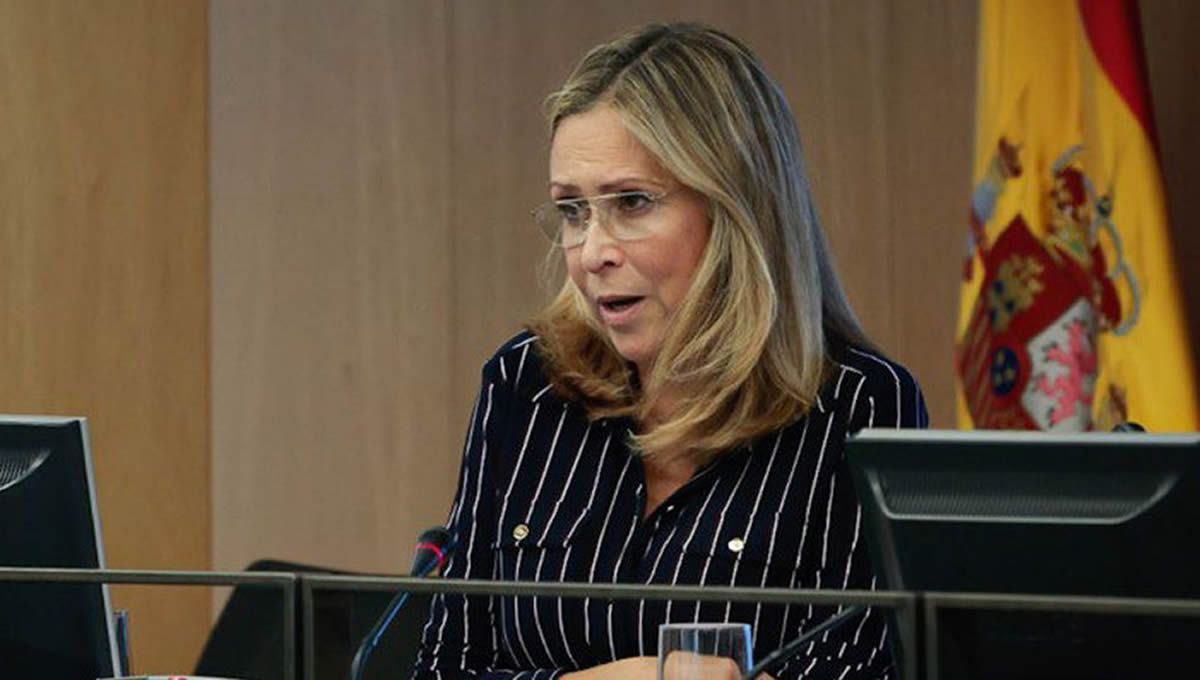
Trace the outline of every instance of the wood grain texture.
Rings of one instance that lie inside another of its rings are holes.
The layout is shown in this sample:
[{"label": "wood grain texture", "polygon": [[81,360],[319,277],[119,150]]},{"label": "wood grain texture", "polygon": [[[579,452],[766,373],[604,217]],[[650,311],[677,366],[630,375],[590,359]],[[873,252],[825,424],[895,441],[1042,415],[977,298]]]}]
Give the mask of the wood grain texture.
[{"label": "wood grain texture", "polygon": [[452,292],[450,255],[446,19],[442,3],[213,2],[211,6],[212,142],[214,567],[239,569],[256,558],[271,557],[349,569],[397,571],[408,559],[409,539],[424,525],[442,522],[457,470],[458,428],[467,416],[448,411]]},{"label": "wood grain texture", "polygon": [[1200,195],[1200,174],[1196,170],[1200,152],[1200,93],[1197,89],[1197,66],[1200,62],[1200,44],[1195,37],[1200,25],[1200,4],[1186,0],[1145,0],[1140,4],[1151,92],[1160,145],[1160,154],[1177,270],[1187,309],[1190,333],[1197,373],[1195,379],[1200,386],[1200,205],[1195,198]]},{"label": "wood grain texture", "polygon": [[[202,1],[5,2],[0,2],[0,361],[0,412],[82,415],[89,417],[108,563],[111,567],[203,569],[210,565],[208,386],[208,278],[206,149],[206,4]],[[114,605],[130,610],[137,669],[164,672],[190,669],[209,628],[208,597],[199,589],[114,588]]]}]

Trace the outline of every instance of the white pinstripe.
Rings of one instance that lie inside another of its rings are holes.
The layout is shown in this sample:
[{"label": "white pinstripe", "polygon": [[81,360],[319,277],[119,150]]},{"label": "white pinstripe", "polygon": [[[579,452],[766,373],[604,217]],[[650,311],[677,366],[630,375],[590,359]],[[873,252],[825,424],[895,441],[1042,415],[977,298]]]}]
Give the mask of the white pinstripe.
[{"label": "white pinstripe", "polygon": [[869,619],[874,612],[873,608],[868,607],[859,618],[859,623],[856,629],[852,642],[856,646],[859,644],[861,633],[867,619]]},{"label": "white pinstripe", "polygon": [[862,371],[855,367],[845,364],[839,362],[835,362],[842,370],[851,372],[861,376],[865,375]]},{"label": "white pinstripe", "polygon": [[[833,418],[826,418],[826,427],[812,479],[804,513],[804,521],[791,583],[795,588],[796,574],[799,570],[811,517],[812,503],[814,498],[817,482],[820,478],[820,472],[828,442],[829,435],[832,427]],[[787,631],[787,620],[791,610],[789,605],[785,610],[781,627],[783,631]],[[808,609],[811,611],[811,604]]]},{"label": "white pinstripe", "polygon": [[[634,516],[622,547],[614,566],[612,582],[616,583],[618,578],[620,565],[622,564],[626,550],[638,523],[638,518]],[[613,610],[613,604],[610,600],[607,607],[607,631],[611,656],[614,661],[617,657],[615,646],[615,637],[613,631],[613,624],[612,620]]]},{"label": "white pinstripe", "polygon": [[[567,414],[568,408],[564,402],[561,416],[545,463],[526,517],[526,524],[529,523],[545,486],[545,480],[551,466]],[[546,653],[546,657],[552,667],[561,666],[554,657],[546,639],[537,605],[537,596],[529,598],[534,617],[534,623]],[[541,550],[539,556],[538,564],[535,569],[534,581],[541,581],[541,570],[544,563],[545,551]],[[536,545],[540,548],[545,548],[545,540],[553,522],[553,514],[545,527],[542,536]],[[525,551],[519,551],[516,569],[518,577],[520,573],[520,563]],[[519,614],[519,610],[514,603],[515,611]],[[518,637],[522,640],[518,626]],[[576,455],[575,462],[579,459]]]},{"label": "white pinstripe", "polygon": [[[793,457],[791,466],[779,504],[775,510],[771,533],[771,539],[768,550],[767,564],[771,564],[774,553],[775,541],[778,533],[780,518],[789,498],[795,473],[801,458],[810,420],[806,416],[796,453]],[[753,630],[758,631],[762,608],[762,603],[756,603]],[[768,571],[764,570],[759,587],[766,587]],[[783,640],[786,635],[786,629],[781,629],[781,640],[780,647],[784,644]]]},{"label": "white pinstripe", "polygon": [[[769,477],[775,462],[783,434],[782,429],[777,435],[776,440],[771,452],[763,477],[764,483],[760,485],[745,529],[742,534],[744,543],[748,543],[751,535],[754,522],[757,515],[766,486],[765,480]],[[734,562],[730,580],[730,587],[735,585],[744,552],[738,552]],[[727,602],[724,617],[724,621],[730,621],[732,602]],[[757,628],[752,628],[752,639],[757,639]],[[772,534],[770,542],[773,547],[775,537]],[[767,570],[764,568],[764,579]]]},{"label": "white pinstripe", "polygon": [[835,495],[836,483],[838,476],[835,474],[830,477],[828,497],[827,502],[825,527],[822,539],[822,547],[820,567],[818,575],[824,570],[827,564],[828,544],[829,531],[832,523],[829,519],[832,508]]},{"label": "white pinstripe", "polygon": [[[698,585],[707,585],[707,576],[712,560],[712,555],[715,550],[725,522],[726,514],[742,483],[748,470],[751,458],[748,454],[737,482],[731,491],[721,512],[717,527],[714,532],[712,542],[709,547],[703,570]],[[698,623],[701,607],[697,602],[694,621]]]},{"label": "white pinstripe", "polygon": [[[496,537],[500,536],[505,523],[509,503],[515,483],[520,475],[520,471],[540,408],[540,404],[535,406],[530,418],[525,437],[512,473],[512,477],[505,493],[496,529]],[[535,665],[524,642],[517,604],[515,596],[511,596],[513,603],[513,612],[512,621],[522,648],[531,665]],[[512,645],[508,633],[508,626],[503,626],[506,644],[515,655],[516,650]],[[507,598],[501,597],[502,618],[507,619]],[[500,578],[504,578],[501,560]],[[519,574],[513,573],[510,578],[516,579]]]},{"label": "white pinstripe", "polygon": [[[830,475],[830,480],[825,519],[825,529],[823,534],[821,562],[816,574],[816,588],[821,588],[823,581],[823,575],[827,564],[828,544],[829,531],[832,523],[831,516],[838,475]],[[830,631],[826,629],[821,638],[822,643],[828,642]],[[809,619],[813,614],[813,605],[809,604],[808,613]],[[846,557],[848,564],[852,557],[852,553]]]},{"label": "white pinstripe", "polygon": [[509,349],[509,351],[524,347],[537,340],[539,336],[535,335],[531,335],[531,336],[513,344]]},{"label": "white pinstripe", "polygon": [[[857,548],[861,530],[861,505],[855,500],[855,523],[852,541],[849,555],[846,561],[846,569],[844,575],[842,587],[843,590],[848,588],[853,562],[853,557]],[[856,408],[858,397],[864,381],[860,380],[853,396],[849,411],[852,419]]]},{"label": "white pinstripe", "polygon": [[[476,396],[472,408],[470,419],[471,426],[468,431],[467,440],[464,450],[469,452],[472,448],[474,433],[474,424],[476,421],[481,394]],[[447,526],[452,526],[456,525],[466,498],[466,493],[459,496],[454,503],[449,517],[447,521]],[[461,482],[464,487],[468,483],[469,475],[469,463],[464,455],[464,465]]]},{"label": "white pinstripe", "polygon": [[[589,497],[584,512],[579,515],[568,532],[568,537],[573,537],[579,525],[590,510],[595,498],[611,438],[611,432],[603,446]],[[563,598],[558,598],[558,608],[559,628],[565,648],[574,668],[579,668],[579,664],[572,651],[565,629],[565,622],[563,612]],[[562,583],[565,579],[566,569],[574,549],[573,542],[568,548],[564,557],[558,580]],[[590,422],[584,437],[585,443],[591,427]],[[579,451],[581,457],[583,449],[582,443]]]},{"label": "white pinstripe", "polygon": [[[494,384],[489,382],[487,390],[487,399],[482,423],[480,428],[482,435],[480,467],[476,472],[476,489],[472,507],[472,519],[471,530],[465,555],[464,576],[469,577],[471,573],[471,548],[474,543],[477,526],[476,522],[487,453],[487,427],[491,412]],[[463,649],[460,667],[466,669],[466,657],[469,646],[469,598],[463,597]],[[443,611],[442,621],[439,627],[437,641],[431,654],[430,663],[431,670],[435,668],[437,658],[444,641],[445,626],[448,620],[448,611]],[[467,488],[466,479],[468,474],[464,470],[464,489]],[[452,561],[450,568],[454,566],[457,561]],[[468,445],[472,439],[468,436]],[[432,617],[427,627],[433,622]]]},{"label": "white pinstripe", "polygon": [[885,367],[892,376],[895,383],[896,403],[896,427],[900,429],[902,420],[901,417],[902,411],[901,382],[896,372],[891,364],[872,354],[866,353],[851,347],[850,351],[867,358]]},{"label": "white pinstripe", "polygon": [[505,493],[496,528],[496,536],[500,535],[505,522],[508,506],[515,483],[519,476],[520,469],[524,459],[525,455],[540,408],[540,404],[536,404],[532,412],[523,443],[513,470],[511,479]]},{"label": "white pinstripe", "polygon": [[[666,547],[675,535],[678,525],[675,525],[661,545],[657,555],[650,571],[650,574],[644,583],[648,584],[653,583],[656,574]],[[644,635],[641,634],[645,628],[644,621],[645,599],[640,599],[639,604],[638,626],[639,654],[645,656],[645,642]]]},{"label": "white pinstripe", "polygon": [[[517,650],[511,639],[509,632],[510,629],[519,625],[516,620],[515,611],[512,620],[514,625],[510,626],[503,622],[508,620],[508,598],[503,596],[497,596],[492,599],[499,599],[501,610],[501,632],[503,636],[505,648],[509,651],[514,660],[517,656]],[[502,559],[496,559],[494,563],[494,568],[499,570],[495,580],[505,580]],[[520,632],[518,628],[518,637]]]},{"label": "white pinstripe", "polygon": [[519,388],[521,376],[522,375],[529,349],[529,345],[527,342],[523,347],[516,377],[514,381],[514,388]]},{"label": "white pinstripe", "polygon": [[[605,519],[601,526],[601,532],[597,542],[597,550],[594,555],[588,579],[588,583],[594,583],[596,571],[600,553],[613,511],[626,474],[635,460],[631,455],[627,460],[618,479]],[[590,608],[591,598],[585,598],[584,604],[585,616],[585,640],[590,646],[592,642],[590,631]],[[606,445],[606,450],[612,435],[610,431]]]},{"label": "white pinstripe", "polygon": [[855,389],[848,412],[850,421],[853,422],[857,411],[857,402],[863,386],[865,382],[865,377],[859,380]]},{"label": "white pinstripe", "polygon": [[861,530],[861,507],[856,502],[856,506],[854,532],[850,549],[850,557],[848,557],[842,587],[843,590],[848,588],[851,571],[853,562],[852,558],[856,551],[860,536]]},{"label": "white pinstripe", "polygon": [[[696,517],[691,530],[681,549],[681,554],[686,554],[688,548],[691,544],[694,538],[696,531],[700,524],[701,520],[704,516],[704,512],[719,485],[722,480],[718,479],[710,489]],[[682,558],[676,565],[672,578],[671,585],[677,585],[679,574],[682,567]],[[671,611],[674,601],[668,600],[665,617],[665,622],[671,622]]]}]

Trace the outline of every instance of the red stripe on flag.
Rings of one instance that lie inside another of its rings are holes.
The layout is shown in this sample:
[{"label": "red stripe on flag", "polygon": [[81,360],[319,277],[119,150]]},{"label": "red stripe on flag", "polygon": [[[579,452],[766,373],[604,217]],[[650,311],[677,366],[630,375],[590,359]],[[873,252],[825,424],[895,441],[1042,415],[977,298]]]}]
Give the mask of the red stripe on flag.
[{"label": "red stripe on flag", "polygon": [[1138,7],[1135,0],[1078,0],[1079,12],[1092,49],[1101,67],[1134,115],[1140,122],[1155,149],[1159,147],[1153,119]]}]

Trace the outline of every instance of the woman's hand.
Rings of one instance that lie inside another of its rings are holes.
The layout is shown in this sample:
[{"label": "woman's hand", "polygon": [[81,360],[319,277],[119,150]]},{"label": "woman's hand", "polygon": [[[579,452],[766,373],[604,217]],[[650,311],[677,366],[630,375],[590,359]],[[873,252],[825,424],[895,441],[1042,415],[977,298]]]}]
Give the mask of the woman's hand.
[{"label": "woman's hand", "polygon": [[663,680],[689,680],[702,678],[706,680],[741,680],[741,673],[736,662],[730,658],[705,655],[681,651],[670,652],[663,666]]},{"label": "woman's hand", "polygon": [[[700,677],[706,680],[740,680],[741,674],[735,662],[728,658],[700,655],[684,652],[674,652],[667,658],[663,676],[664,680],[692,680]],[[653,680],[657,678],[657,657],[631,657],[561,676],[561,680]],[[758,675],[758,680],[775,680],[770,675]]]},{"label": "woman's hand", "polygon": [[657,672],[657,659],[653,657],[630,657],[561,676],[560,680],[622,680],[627,678],[631,680],[655,680]]}]

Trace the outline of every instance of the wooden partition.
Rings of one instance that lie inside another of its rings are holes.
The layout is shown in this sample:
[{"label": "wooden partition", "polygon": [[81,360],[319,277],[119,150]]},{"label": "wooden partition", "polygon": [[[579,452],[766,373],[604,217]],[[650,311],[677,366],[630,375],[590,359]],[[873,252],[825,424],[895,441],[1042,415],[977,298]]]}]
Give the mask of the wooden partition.
[{"label": "wooden partition", "polygon": [[1198,385],[1200,385],[1200,203],[1195,198],[1200,195],[1200,173],[1197,168],[1200,157],[1200,91],[1197,87],[1197,71],[1200,64],[1200,45],[1194,36],[1200,27],[1200,4],[1189,0],[1142,0],[1141,11],[1154,113],[1158,131],[1167,205],[1181,286],[1187,308]]},{"label": "wooden partition", "polygon": [[396,570],[407,560],[408,539],[421,523],[438,521],[456,469],[456,431],[466,417],[450,411],[454,297],[452,237],[446,210],[453,191],[449,161],[449,79],[446,22],[449,7],[440,2],[288,2],[217,2],[212,5],[212,142],[214,562],[220,568],[240,568],[265,555],[344,568]]},{"label": "wooden partition", "polygon": [[[89,417],[100,506],[109,567],[206,569],[210,564],[208,284],[206,145],[206,4],[201,0],[106,0],[101,2],[0,0],[0,413],[83,415]],[[131,610],[134,656],[140,670],[189,671],[209,628],[209,597],[201,589],[117,588],[114,605]]]}]

